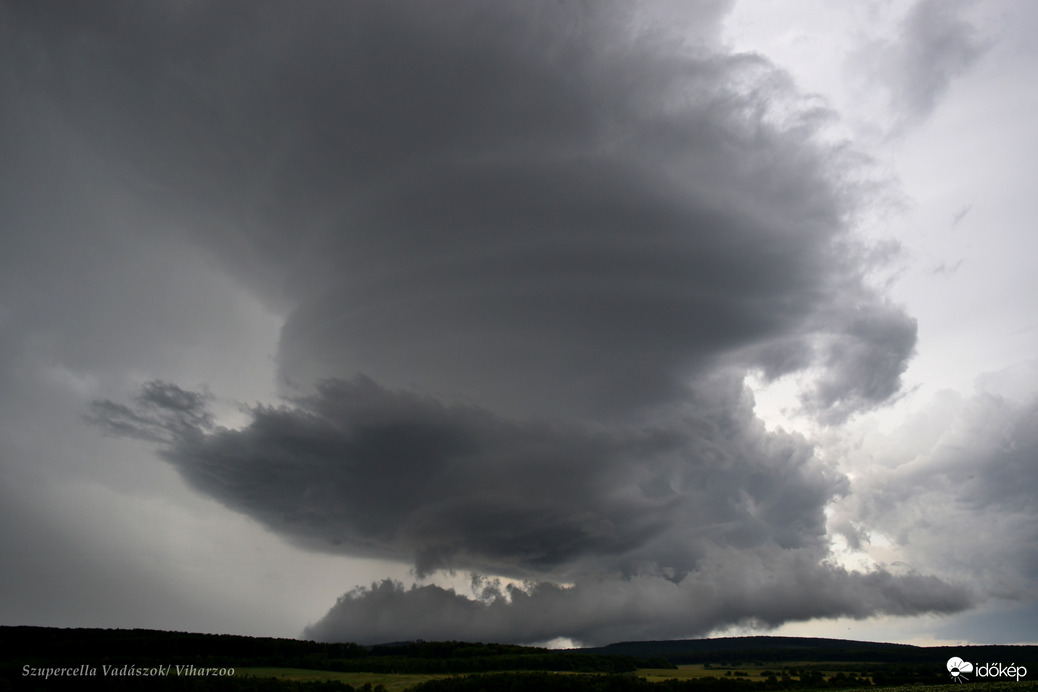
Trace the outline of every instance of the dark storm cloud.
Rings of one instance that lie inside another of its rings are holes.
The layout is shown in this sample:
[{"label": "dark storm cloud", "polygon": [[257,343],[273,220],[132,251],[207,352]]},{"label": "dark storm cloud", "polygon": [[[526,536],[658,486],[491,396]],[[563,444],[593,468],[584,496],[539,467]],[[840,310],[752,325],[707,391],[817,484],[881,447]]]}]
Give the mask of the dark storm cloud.
[{"label": "dark storm cloud", "polygon": [[[412,387],[520,415],[616,416],[683,396],[686,379],[733,356],[773,377],[814,363],[839,370],[815,403],[851,410],[876,403],[897,388],[915,331],[905,330],[894,343],[864,334],[843,313],[864,309],[888,325],[908,320],[863,284],[856,248],[844,235],[858,200],[841,150],[811,143],[817,108],[801,108],[786,78],[761,58],[727,54],[635,32],[629,12],[608,4],[526,3],[512,7],[459,2],[436,6],[381,3],[235,4],[162,6],[111,3],[59,13],[45,6],[19,5],[9,12],[19,40],[9,44],[12,92],[67,122],[152,209],[222,255],[229,269],[288,315],[278,357],[284,376],[305,386],[321,376],[367,375],[384,385]],[[888,366],[867,373],[868,349],[889,350]],[[848,346],[821,352],[813,347],[821,336]],[[841,352],[863,367],[842,367]],[[773,103],[786,108],[776,126]]]},{"label": "dark storm cloud", "polygon": [[134,408],[106,400],[91,402],[86,421],[100,426],[109,434],[162,443],[172,443],[213,427],[213,416],[205,407],[211,397],[205,394],[184,390],[174,385],[158,382],[152,382],[143,386],[141,391],[134,399]]},{"label": "dark storm cloud", "polygon": [[147,385],[131,407],[103,400],[92,405],[91,419],[115,434],[166,442],[164,454],[196,487],[310,547],[349,554],[364,554],[412,561],[420,575],[439,568],[475,569],[519,576],[581,574],[601,567],[633,573],[647,565],[678,578],[696,567],[708,547],[819,549],[825,532],[824,504],[844,488],[844,480],[813,461],[809,445],[793,435],[767,434],[752,413],[752,400],[734,378],[701,385],[696,401],[667,421],[648,426],[601,426],[507,421],[476,407],[446,406],[435,399],[384,389],[366,378],[350,381],[329,380],[291,407],[253,409],[251,424],[239,431],[213,427],[201,396],[161,382]]},{"label": "dark storm cloud", "polygon": [[603,579],[581,582],[567,588],[545,583],[496,590],[483,587],[474,599],[434,585],[407,588],[389,580],[345,594],[322,620],[308,627],[303,636],[325,641],[354,641],[374,643],[417,637],[428,639],[457,638],[480,641],[539,642],[563,635],[588,646],[630,639],[677,638],[705,635],[716,628],[739,623],[771,628],[785,622],[817,618],[848,617],[861,618],[883,613],[899,615],[955,612],[973,603],[973,595],[964,588],[950,586],[935,578],[915,575],[895,576],[883,570],[861,573],[821,565],[788,551],[769,555],[767,561],[743,555],[725,556],[722,568],[704,578],[693,574],[679,582],[645,574],[629,579]]},{"label": "dark storm cloud", "polygon": [[[302,544],[324,550],[412,561],[418,573],[455,568],[579,583],[561,602],[590,590],[590,574],[622,575],[601,588],[652,579],[652,588],[702,588],[734,606],[702,616],[690,630],[754,616],[767,623],[819,614],[935,611],[931,583],[846,573],[820,566],[826,555],[824,508],[847,487],[797,436],[765,432],[740,377],[753,369],[770,378],[813,367],[820,373],[805,406],[834,422],[895,395],[915,342],[915,322],[866,283],[868,252],[850,235],[853,217],[868,202],[854,153],[815,140],[820,115],[767,60],[635,29],[637,19],[623,5],[559,3],[223,3],[166,5],[103,3],[59,12],[39,3],[7,7],[5,93],[16,131],[31,132],[40,113],[61,123],[70,140],[94,154],[107,181],[140,204],[140,234],[174,228],[220,257],[226,269],[285,317],[276,361],[292,395],[282,407],[254,406],[244,428],[216,427],[205,396],[167,383],[149,383],[130,404],[97,400],[87,416],[110,433],[149,440],[197,488]],[[777,609],[747,596],[735,564],[757,569],[773,563]],[[839,591],[831,606],[815,609],[788,595],[811,580]],[[590,621],[562,628],[591,639],[609,627]],[[844,598],[856,584],[872,588],[857,611]],[[530,605],[548,608],[559,588],[543,585]],[[11,136],[4,144],[30,162],[31,150]],[[498,603],[479,613],[515,612]]]},{"label": "dark storm cloud", "polygon": [[841,421],[855,411],[867,408],[889,399],[897,393],[900,386],[900,377],[915,347],[917,331],[916,320],[888,306],[874,305],[855,308],[833,319],[843,323],[841,332],[829,338],[824,350],[826,370],[813,390],[804,397],[805,403],[816,410],[821,420],[830,422]]},{"label": "dark storm cloud", "polygon": [[[96,401],[93,419],[117,434],[153,439],[166,435],[162,454],[196,487],[310,548],[412,561],[418,574],[438,569],[468,569],[528,579],[526,589],[505,589],[474,575],[475,600],[435,586],[406,589],[391,581],[349,593],[305,636],[373,642],[417,637],[536,641],[564,635],[595,644],[627,637],[691,636],[737,622],[768,626],[809,618],[958,611],[974,603],[971,591],[930,576],[850,572],[826,563],[825,504],[846,491],[846,479],[819,464],[802,438],[765,431],[752,412],[752,399],[736,377],[700,383],[687,408],[652,426],[630,427],[511,422],[472,406],[452,406],[405,391],[386,391],[368,379],[324,381],[315,394],[279,408],[254,408],[251,424],[237,431],[211,425],[201,397],[169,384],[149,383],[131,407]],[[544,578],[573,583],[566,589]]]}]

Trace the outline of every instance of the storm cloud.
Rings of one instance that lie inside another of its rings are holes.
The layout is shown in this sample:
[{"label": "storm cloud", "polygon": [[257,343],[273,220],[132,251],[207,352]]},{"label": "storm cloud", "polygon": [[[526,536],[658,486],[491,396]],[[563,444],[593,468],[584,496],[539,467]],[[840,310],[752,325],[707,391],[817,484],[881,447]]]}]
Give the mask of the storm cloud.
[{"label": "storm cloud", "polygon": [[[823,424],[839,424],[896,396],[916,343],[916,321],[869,281],[875,253],[854,231],[856,218],[880,202],[866,157],[818,135],[829,114],[760,55],[731,53],[712,38],[720,4],[703,4],[697,41],[679,41],[622,3],[223,3],[200,5],[109,4],[55,14],[45,5],[18,5],[3,9],[19,40],[4,46],[12,155],[29,162],[43,113],[146,210],[138,231],[148,237],[171,233],[204,251],[283,319],[275,361],[285,397],[279,402],[246,406],[241,427],[221,427],[211,394],[159,379],[147,382],[128,403],[99,397],[85,415],[108,433],[150,441],[193,487],[307,549],[409,562],[419,578],[452,569],[529,580],[530,589],[472,601],[432,585],[409,591],[390,582],[347,595],[313,631],[323,637],[471,636],[524,641],[563,635],[599,642],[625,631],[657,636],[700,633],[727,623],[947,611],[969,605],[970,595],[933,577],[847,571],[828,564],[825,508],[848,491],[848,480],[798,435],[764,429],[743,378],[753,372],[767,382],[797,372],[809,380],[801,406]],[[690,619],[663,618],[664,607],[591,606],[611,589],[619,603],[677,599]],[[360,633],[343,624],[368,607],[381,611],[385,626]],[[406,627],[405,612],[428,605],[430,628]],[[571,620],[525,621],[571,603]]]},{"label": "storm cloud", "polygon": [[[767,432],[752,412],[753,400],[736,377],[700,383],[696,399],[671,420],[637,428],[510,422],[475,407],[451,406],[408,392],[383,390],[369,379],[323,381],[315,394],[278,408],[257,407],[248,426],[232,431],[213,425],[204,396],[158,381],[145,386],[131,407],[101,400],[92,405],[90,418],[114,434],[164,442],[162,454],[197,488],[310,549],[411,561],[419,577],[437,570],[472,571],[473,597],[433,584],[408,588],[389,580],[347,593],[305,637],[372,643],[418,637],[531,642],[563,637],[597,645],[626,637],[700,636],[716,628],[744,624],[770,628],[791,620],[957,612],[977,602],[972,589],[913,572],[895,574],[882,567],[852,572],[829,562],[824,508],[848,490],[848,479],[815,460],[810,446],[799,436]],[[525,587],[486,579],[484,573],[522,579]]]},{"label": "storm cloud", "polygon": [[932,576],[908,575],[895,576],[884,570],[862,573],[820,564],[796,551],[777,551],[762,555],[743,552],[717,557],[714,568],[678,581],[645,574],[627,579],[597,579],[563,587],[544,582],[501,589],[474,576],[472,598],[435,585],[405,587],[389,580],[345,594],[323,619],[307,628],[304,635],[321,641],[397,642],[402,636],[441,640],[448,633],[471,640],[537,642],[563,636],[592,646],[630,639],[701,637],[717,629],[739,624],[768,628],[790,621],[845,616],[861,618],[883,613],[898,615],[956,612],[974,603],[974,595],[962,586],[951,586]]},{"label": "storm cloud", "polygon": [[[821,384],[818,403],[851,411],[877,404],[896,389],[915,340],[915,323],[865,284],[860,245],[847,232],[864,194],[854,184],[861,161],[843,147],[813,142],[818,105],[805,106],[782,73],[758,56],[725,54],[710,43],[688,45],[638,29],[629,9],[604,3],[593,8],[557,3],[487,6],[460,2],[434,8],[392,3],[320,4],[290,9],[274,3],[171,7],[113,6],[52,21],[45,8],[18,7],[24,38],[13,47],[15,92],[66,121],[175,226],[220,255],[230,270],[286,315],[277,361],[285,378],[305,386],[323,377],[363,374],[388,387],[411,387],[515,415],[618,416],[682,398],[688,378],[729,359],[773,377],[817,363],[835,373]],[[850,362],[886,360],[884,368],[864,373]],[[853,314],[864,311],[881,329],[864,328]]]},{"label": "storm cloud", "polygon": [[134,409],[107,401],[94,403],[91,417],[111,432],[149,440],[168,439],[164,454],[196,487],[255,517],[278,532],[320,549],[412,561],[420,575],[436,569],[474,570],[518,577],[584,575],[602,569],[632,574],[646,567],[679,578],[695,568],[711,546],[753,549],[763,546],[822,549],[825,531],[824,505],[845,487],[845,480],[818,463],[802,437],[766,432],[752,414],[752,399],[736,379],[710,383],[673,420],[629,427],[507,421],[475,407],[451,406],[406,392],[386,391],[367,378],[323,382],[316,393],[288,407],[253,409],[251,425],[236,431],[212,427],[201,396],[161,382],[146,385]]}]

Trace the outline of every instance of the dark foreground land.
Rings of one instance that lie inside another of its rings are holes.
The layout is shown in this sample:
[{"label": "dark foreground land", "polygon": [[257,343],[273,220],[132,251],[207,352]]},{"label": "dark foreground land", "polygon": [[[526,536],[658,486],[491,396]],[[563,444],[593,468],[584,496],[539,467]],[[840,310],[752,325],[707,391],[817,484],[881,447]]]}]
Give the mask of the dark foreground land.
[{"label": "dark foreground land", "polygon": [[[967,685],[983,685],[987,692],[1038,692],[1038,646],[925,647],[844,640],[779,637],[751,637],[651,642],[625,642],[598,648],[562,651],[500,644],[419,641],[368,647],[347,643],[330,644],[295,640],[143,630],[68,629],[29,627],[0,627],[0,690],[268,690],[272,692],[311,690],[414,692],[491,692],[502,690],[633,692],[770,692],[774,690],[869,689],[911,687],[912,692],[968,680]],[[953,679],[945,665],[953,655],[979,666],[997,662],[999,675],[971,673]]]}]

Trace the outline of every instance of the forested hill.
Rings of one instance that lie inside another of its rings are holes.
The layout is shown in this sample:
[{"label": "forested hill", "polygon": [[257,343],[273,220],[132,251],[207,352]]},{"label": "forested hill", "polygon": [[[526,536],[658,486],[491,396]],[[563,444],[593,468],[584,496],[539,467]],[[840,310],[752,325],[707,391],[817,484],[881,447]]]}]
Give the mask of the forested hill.
[{"label": "forested hill", "polygon": [[903,644],[836,639],[764,636],[752,636],[686,640],[616,642],[607,646],[579,649],[587,653],[606,655],[619,654],[638,657],[663,657],[675,664],[694,663],[732,663],[786,661],[838,661],[904,663],[922,663],[957,656],[973,661],[1038,661],[1038,646],[990,645],[923,647]]},{"label": "forested hill", "polygon": [[404,642],[371,647],[350,643],[323,643],[301,640],[132,629],[72,629],[0,626],[0,665],[22,665],[36,661],[56,663],[132,663],[136,665],[190,663],[195,665],[246,666],[281,666],[330,670],[407,673],[464,673],[484,671],[527,670],[619,673],[642,668],[660,668],[687,663],[726,665],[798,661],[859,662],[941,665],[954,655],[973,662],[996,661],[1038,667],[1038,646],[975,646],[929,647],[836,639],[758,636],[687,640],[622,642],[595,648],[557,650],[504,644],[457,642]]},{"label": "forested hill", "polygon": [[132,629],[71,629],[0,626],[0,666],[39,662],[76,664],[89,661],[92,665],[128,663],[141,666],[186,664],[228,667],[296,667],[348,672],[353,671],[395,673],[463,673],[508,670],[527,670],[616,673],[633,671],[640,667],[665,667],[671,665],[665,660],[643,660],[624,654],[602,655],[514,645],[486,643],[413,641],[377,646],[363,646],[352,643],[323,643],[301,640]]}]

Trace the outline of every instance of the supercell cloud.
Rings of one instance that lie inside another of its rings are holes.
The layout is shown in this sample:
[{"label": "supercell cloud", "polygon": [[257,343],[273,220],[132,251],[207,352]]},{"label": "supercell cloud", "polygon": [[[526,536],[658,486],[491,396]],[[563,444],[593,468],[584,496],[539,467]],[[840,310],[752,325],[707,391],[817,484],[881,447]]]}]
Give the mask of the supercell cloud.
[{"label": "supercell cloud", "polygon": [[[849,481],[798,435],[765,430],[742,377],[802,374],[812,382],[800,403],[822,423],[839,423],[896,395],[916,342],[916,322],[867,281],[874,253],[853,234],[854,221],[875,203],[866,163],[818,130],[832,117],[761,56],[729,53],[712,38],[722,4],[702,4],[697,42],[679,42],[624,6],[605,3],[224,3],[212,4],[107,4],[80,11],[25,4],[4,10],[21,40],[5,47],[12,127],[33,142],[40,111],[62,123],[134,196],[220,260],[222,267],[284,318],[275,362],[284,385],[284,401],[252,406],[239,429],[219,427],[208,394],[152,380],[127,403],[98,399],[86,415],[107,432],[151,441],[192,486],[307,549],[409,562],[423,579],[443,570],[475,573],[475,599],[430,584],[410,590],[390,581],[348,593],[307,634],[318,638],[374,641],[420,637],[534,641],[566,635],[583,641],[693,635],[736,623],[776,624],[809,618],[954,611],[970,604],[969,592],[928,575],[848,571],[829,560],[825,509],[848,492]],[[479,574],[525,580],[526,588],[499,587]]]},{"label": "supercell cloud", "polygon": [[252,423],[241,431],[212,428],[199,396],[162,383],[151,383],[138,398],[135,411],[111,402],[95,402],[91,413],[112,432],[151,440],[169,437],[164,454],[197,487],[254,516],[281,533],[315,547],[412,561],[420,575],[439,569],[473,569],[523,578],[551,575],[567,578],[607,571],[631,575],[648,569],[679,581],[702,565],[710,550],[783,548],[824,555],[824,505],[847,486],[845,480],[816,462],[804,440],[783,433],[768,434],[753,417],[749,398],[736,380],[700,385],[693,400],[665,422],[627,427],[508,421],[475,407],[447,407],[433,399],[384,390],[368,379],[329,381],[291,407],[254,409]]}]

